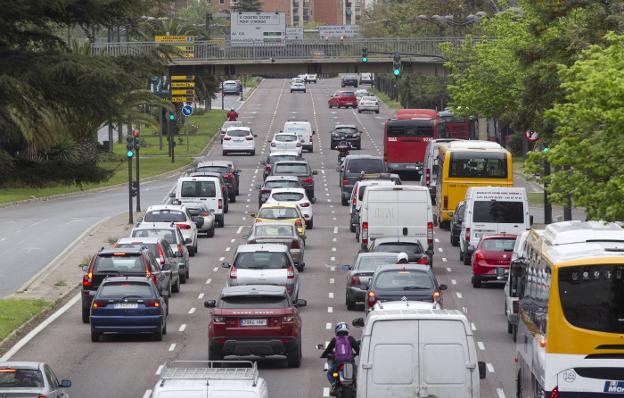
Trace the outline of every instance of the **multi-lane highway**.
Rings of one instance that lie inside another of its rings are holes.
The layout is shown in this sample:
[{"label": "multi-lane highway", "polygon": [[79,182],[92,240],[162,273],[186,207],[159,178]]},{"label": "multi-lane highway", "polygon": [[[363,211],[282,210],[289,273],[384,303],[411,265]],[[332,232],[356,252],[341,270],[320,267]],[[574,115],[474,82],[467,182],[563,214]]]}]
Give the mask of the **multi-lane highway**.
[{"label": "multi-lane highway", "polygon": [[[308,119],[316,129],[314,153],[304,155],[318,173],[316,180],[315,227],[307,233],[306,270],[302,273],[300,298],[308,299],[308,306],[302,309],[303,327],[303,360],[300,369],[288,369],[285,360],[272,359],[260,361],[261,375],[267,380],[271,398],[320,397],[329,394],[323,371],[323,363],[314,345],[330,340],[336,321],[349,321],[364,314],[360,311],[347,311],[344,298],[345,275],[340,266],[351,262],[359,248],[348,228],[348,209],[341,206],[336,167],[337,152],[329,150],[329,132],[336,122],[355,124],[363,130],[362,153],[382,155],[383,121],[389,116],[388,109],[378,114],[361,114],[349,109],[328,109],[326,98],[340,86],[336,78],[309,85],[307,93],[289,93],[287,80],[265,80],[240,109],[241,120],[258,134],[256,156],[230,156],[241,170],[241,195],[226,216],[225,225],[212,239],[200,238],[199,252],[191,261],[191,279],[172,300],[167,334],[161,343],[132,337],[111,338],[92,344],[88,325],[81,323],[79,303],[72,307],[16,354],[11,360],[40,360],[50,363],[60,377],[72,379],[71,395],[77,397],[147,397],[165,361],[176,359],[207,359],[207,326],[210,312],[202,307],[204,299],[218,297],[227,272],[218,265],[225,259],[230,260],[238,244],[242,243],[252,220],[248,214],[257,209],[257,191],[254,187],[262,181],[261,162],[269,151],[267,141],[288,119]],[[445,307],[462,310],[467,314],[476,336],[479,359],[487,362],[488,376],[481,383],[484,398],[501,398],[514,395],[514,352],[511,338],[506,331],[502,288],[472,289],[468,268],[459,262],[457,249],[450,246],[448,231],[435,229],[435,272],[440,282],[450,286],[445,293]],[[8,247],[37,246],[41,251],[26,255],[19,253],[22,265],[34,272],[91,223],[124,210],[124,190],[116,189],[108,192],[88,194],[78,198],[18,206],[0,211],[0,237],[7,236],[12,242],[0,241],[0,250],[10,254]],[[149,184],[151,190],[143,196],[144,205],[160,203],[174,181],[169,179]],[[218,141],[206,157],[212,159],[222,158]],[[17,287],[3,282],[0,295]],[[8,220],[14,220],[17,226],[6,226]],[[6,276],[0,275],[0,280],[6,281]]]}]

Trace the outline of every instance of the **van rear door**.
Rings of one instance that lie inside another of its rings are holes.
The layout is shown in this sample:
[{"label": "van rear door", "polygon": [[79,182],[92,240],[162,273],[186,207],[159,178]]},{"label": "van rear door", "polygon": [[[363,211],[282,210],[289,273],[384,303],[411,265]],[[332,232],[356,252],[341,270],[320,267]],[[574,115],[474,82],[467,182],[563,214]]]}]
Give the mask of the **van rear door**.
[{"label": "van rear door", "polygon": [[399,207],[397,191],[389,190],[384,190],[380,191],[374,190],[368,190],[368,215],[367,219],[368,223],[369,239],[373,239],[383,237],[397,236],[397,232],[399,220]]},{"label": "van rear door", "polygon": [[[431,211],[429,192],[424,190],[418,191],[402,190],[397,192],[398,224],[394,236],[402,236],[417,237],[425,250],[429,246],[427,240],[427,226],[429,219],[429,215]],[[405,236],[404,231],[408,233]]]}]

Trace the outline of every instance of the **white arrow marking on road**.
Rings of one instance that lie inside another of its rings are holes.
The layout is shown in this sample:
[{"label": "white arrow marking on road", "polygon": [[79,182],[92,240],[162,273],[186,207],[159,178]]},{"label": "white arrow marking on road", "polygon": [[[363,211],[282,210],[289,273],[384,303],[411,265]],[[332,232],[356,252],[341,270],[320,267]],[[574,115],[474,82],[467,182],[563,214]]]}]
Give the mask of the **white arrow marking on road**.
[{"label": "white arrow marking on road", "polygon": [[483,342],[479,341],[477,343],[479,349],[481,350],[485,350],[485,346],[484,346]]}]

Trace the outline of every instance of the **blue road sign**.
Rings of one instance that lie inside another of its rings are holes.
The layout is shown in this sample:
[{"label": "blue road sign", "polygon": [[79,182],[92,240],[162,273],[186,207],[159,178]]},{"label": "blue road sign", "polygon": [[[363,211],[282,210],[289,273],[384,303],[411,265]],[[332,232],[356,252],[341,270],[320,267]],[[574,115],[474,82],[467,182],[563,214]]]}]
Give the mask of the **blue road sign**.
[{"label": "blue road sign", "polygon": [[186,105],[182,108],[182,112],[184,116],[191,116],[193,112],[193,107],[190,105]]}]

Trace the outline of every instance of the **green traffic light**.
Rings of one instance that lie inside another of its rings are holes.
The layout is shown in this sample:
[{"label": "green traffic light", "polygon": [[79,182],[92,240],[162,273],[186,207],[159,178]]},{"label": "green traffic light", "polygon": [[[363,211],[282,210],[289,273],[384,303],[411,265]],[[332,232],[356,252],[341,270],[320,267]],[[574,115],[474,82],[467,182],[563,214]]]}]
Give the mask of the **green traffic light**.
[{"label": "green traffic light", "polygon": [[134,154],[134,152],[130,150],[128,150],[127,153],[127,157],[129,158],[133,158]]},{"label": "green traffic light", "polygon": [[399,76],[400,74],[400,69],[394,69],[393,72],[394,76]]},{"label": "green traffic light", "polygon": [[543,149],[543,153],[548,153],[550,150],[550,148],[548,147],[544,147]]},{"label": "green traffic light", "polygon": [[175,116],[174,114],[170,114],[169,116],[169,120],[173,121],[175,120]]},{"label": "green traffic light", "polygon": [[366,57],[362,57],[361,61],[364,63],[368,62],[368,58]]}]

